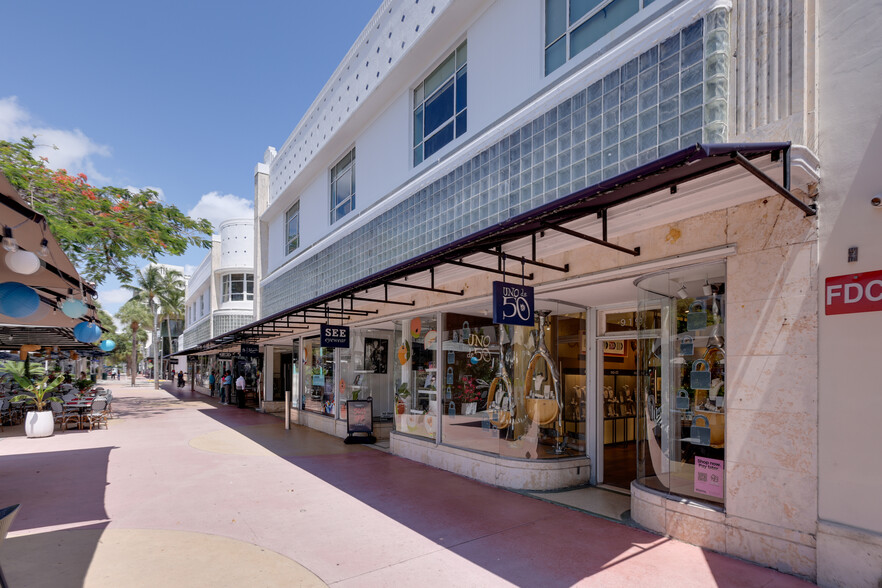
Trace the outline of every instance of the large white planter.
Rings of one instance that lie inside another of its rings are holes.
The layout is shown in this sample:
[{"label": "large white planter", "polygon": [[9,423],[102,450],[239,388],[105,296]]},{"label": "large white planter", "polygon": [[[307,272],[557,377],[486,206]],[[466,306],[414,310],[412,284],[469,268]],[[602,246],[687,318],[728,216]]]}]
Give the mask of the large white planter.
[{"label": "large white planter", "polygon": [[54,416],[52,411],[43,411],[39,412],[31,411],[26,413],[25,422],[25,432],[27,437],[31,438],[35,438],[52,436],[54,432]]}]

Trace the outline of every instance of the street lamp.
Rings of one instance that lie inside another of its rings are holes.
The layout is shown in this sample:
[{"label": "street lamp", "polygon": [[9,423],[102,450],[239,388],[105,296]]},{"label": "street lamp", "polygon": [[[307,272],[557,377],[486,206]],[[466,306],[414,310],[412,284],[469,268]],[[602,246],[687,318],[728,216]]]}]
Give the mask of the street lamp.
[{"label": "street lamp", "polygon": [[154,371],[154,389],[158,391],[159,387],[158,381],[159,379],[159,367],[158,354],[159,350],[157,345],[158,317],[159,306],[160,300],[154,295],[150,300],[151,313],[153,313],[154,325],[153,329],[154,365],[153,363]]}]

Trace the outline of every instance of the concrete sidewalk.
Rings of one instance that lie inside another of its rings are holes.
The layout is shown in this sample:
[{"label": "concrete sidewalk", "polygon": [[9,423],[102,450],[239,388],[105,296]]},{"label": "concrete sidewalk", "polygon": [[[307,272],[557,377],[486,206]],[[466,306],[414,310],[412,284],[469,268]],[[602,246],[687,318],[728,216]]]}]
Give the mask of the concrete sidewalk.
[{"label": "concrete sidewalk", "polygon": [[123,382],[104,382],[114,390],[114,413],[108,430],[58,432],[51,438],[31,440],[6,433],[0,438],[0,506],[21,502],[23,506],[0,553],[0,562],[12,587],[45,586],[494,586],[808,586],[796,578],[523,495],[495,488],[366,447],[344,445],[341,440],[300,426],[286,432],[279,418],[220,405],[215,400],[177,388],[156,391],[142,379],[134,389]]}]

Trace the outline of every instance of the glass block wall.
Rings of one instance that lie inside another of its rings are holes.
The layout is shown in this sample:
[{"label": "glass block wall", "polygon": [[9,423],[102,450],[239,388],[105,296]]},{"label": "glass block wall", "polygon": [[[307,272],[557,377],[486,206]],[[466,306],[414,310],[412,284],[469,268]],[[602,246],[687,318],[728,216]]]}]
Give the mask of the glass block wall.
[{"label": "glass block wall", "polygon": [[212,316],[213,326],[213,336],[218,336],[251,323],[254,319],[253,314],[215,314]]},{"label": "glass block wall", "polygon": [[183,341],[184,349],[188,349],[211,338],[211,320],[207,317],[194,326],[187,329],[183,334]]},{"label": "glass block wall", "polygon": [[388,211],[263,286],[261,317],[281,311],[465,236],[696,143],[725,141],[727,135],[728,65],[728,10],[717,9],[529,122]]}]

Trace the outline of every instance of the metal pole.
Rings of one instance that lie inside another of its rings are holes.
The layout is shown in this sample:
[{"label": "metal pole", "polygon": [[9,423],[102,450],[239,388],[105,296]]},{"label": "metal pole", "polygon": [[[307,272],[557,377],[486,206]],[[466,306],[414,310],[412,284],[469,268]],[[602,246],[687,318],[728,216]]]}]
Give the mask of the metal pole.
[{"label": "metal pole", "polygon": [[158,352],[159,352],[157,339],[158,317],[158,310],[153,300],[151,300],[151,309],[153,313],[154,324],[153,328],[154,366],[154,389],[158,391],[159,387],[158,381],[159,379],[160,368],[158,360]]},{"label": "metal pole", "polygon": [[131,371],[131,386],[135,388],[136,382],[137,360],[137,332],[139,325],[137,321],[133,321],[130,326],[131,326],[133,335],[132,342]]}]

